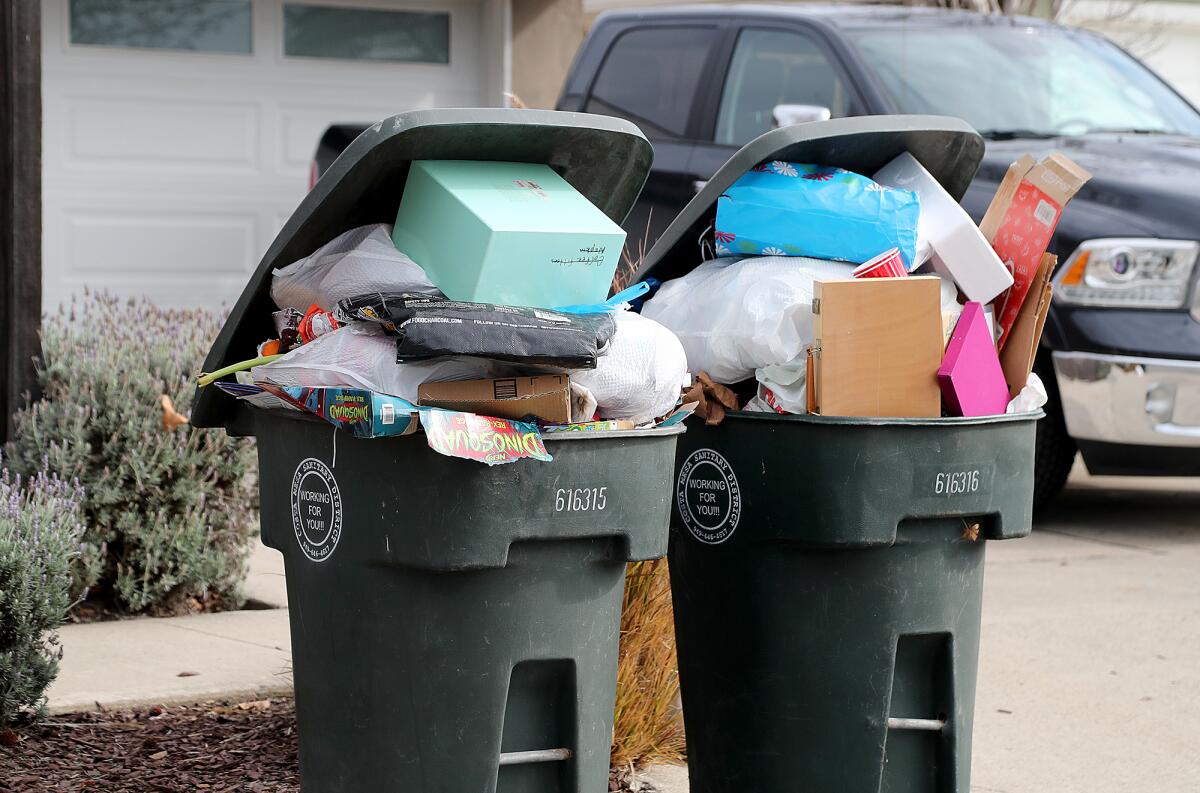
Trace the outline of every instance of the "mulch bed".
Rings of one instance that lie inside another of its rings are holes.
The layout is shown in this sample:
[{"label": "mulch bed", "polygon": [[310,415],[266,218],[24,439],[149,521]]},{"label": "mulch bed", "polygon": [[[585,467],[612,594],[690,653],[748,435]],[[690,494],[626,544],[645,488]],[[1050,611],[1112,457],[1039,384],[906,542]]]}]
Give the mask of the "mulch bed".
[{"label": "mulch bed", "polygon": [[289,699],[237,703],[213,703],[183,707],[157,707],[139,710],[73,714],[49,718],[44,723],[0,736],[0,748],[0,793],[79,791],[103,793],[189,793],[193,791],[245,791],[249,793],[298,793],[299,779],[294,703]]},{"label": "mulch bed", "polygon": [[85,600],[75,605],[67,615],[67,620],[72,623],[89,623],[147,617],[169,617],[203,613],[229,611],[233,605],[218,593],[211,592],[201,596],[184,596],[170,597],[148,609],[143,613],[129,613],[121,608],[114,593],[110,590],[97,586],[88,592]]},{"label": "mulch bed", "polygon": [[[258,793],[299,793],[299,772],[294,703],[290,698],[237,703],[222,702],[197,705],[74,714],[52,717],[39,724],[12,731],[0,731],[0,793],[189,793],[196,791]],[[609,791],[653,793],[653,788],[637,781],[627,769],[615,769],[610,777]]]}]

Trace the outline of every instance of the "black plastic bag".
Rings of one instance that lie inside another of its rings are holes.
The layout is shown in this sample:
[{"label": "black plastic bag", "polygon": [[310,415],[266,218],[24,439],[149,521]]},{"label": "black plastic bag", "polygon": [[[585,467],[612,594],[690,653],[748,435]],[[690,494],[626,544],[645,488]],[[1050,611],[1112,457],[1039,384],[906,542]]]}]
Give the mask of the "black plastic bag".
[{"label": "black plastic bag", "polygon": [[575,369],[592,369],[615,332],[615,323],[610,313],[572,314],[542,309],[456,301],[412,293],[381,293],[375,292],[339,301],[337,315],[338,321],[371,321],[380,323],[387,332],[397,336],[397,362],[401,363],[443,356],[464,355],[514,362]]}]

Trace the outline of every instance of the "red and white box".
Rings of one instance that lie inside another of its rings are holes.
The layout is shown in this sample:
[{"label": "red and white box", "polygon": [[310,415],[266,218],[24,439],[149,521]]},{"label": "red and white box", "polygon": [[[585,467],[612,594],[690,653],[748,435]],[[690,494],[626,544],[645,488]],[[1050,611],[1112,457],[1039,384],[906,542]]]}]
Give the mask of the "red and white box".
[{"label": "red and white box", "polygon": [[1010,268],[1014,280],[1013,287],[995,300],[996,314],[1000,332],[997,347],[1002,349],[1024,302],[1066,204],[1092,176],[1063,155],[1052,154],[1038,162],[1027,154],[1010,166],[979,228],[1002,261]]}]

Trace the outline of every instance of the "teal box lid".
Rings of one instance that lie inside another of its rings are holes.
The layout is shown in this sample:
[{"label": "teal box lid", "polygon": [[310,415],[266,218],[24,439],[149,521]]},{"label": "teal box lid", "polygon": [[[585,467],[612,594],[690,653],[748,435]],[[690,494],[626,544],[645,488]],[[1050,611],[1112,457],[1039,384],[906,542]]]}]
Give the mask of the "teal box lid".
[{"label": "teal box lid", "polygon": [[392,235],[396,246],[421,266],[436,286],[454,300],[543,307],[601,302],[607,297],[625,240],[625,232],[549,166],[529,163],[447,160],[412,162]]}]

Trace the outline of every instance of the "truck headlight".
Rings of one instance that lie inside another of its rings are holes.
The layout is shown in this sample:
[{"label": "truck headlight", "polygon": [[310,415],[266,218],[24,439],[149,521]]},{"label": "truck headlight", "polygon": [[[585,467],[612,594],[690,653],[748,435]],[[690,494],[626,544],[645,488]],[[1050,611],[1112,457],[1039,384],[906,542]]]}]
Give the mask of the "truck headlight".
[{"label": "truck headlight", "polygon": [[1196,241],[1166,240],[1147,238],[1111,238],[1084,241],[1073,253],[1054,279],[1054,298],[1073,305],[1137,308],[1176,309],[1185,307],[1200,246]]}]

